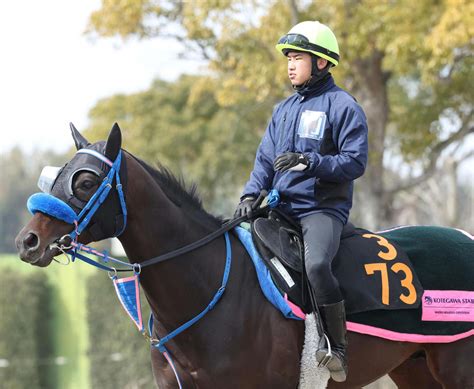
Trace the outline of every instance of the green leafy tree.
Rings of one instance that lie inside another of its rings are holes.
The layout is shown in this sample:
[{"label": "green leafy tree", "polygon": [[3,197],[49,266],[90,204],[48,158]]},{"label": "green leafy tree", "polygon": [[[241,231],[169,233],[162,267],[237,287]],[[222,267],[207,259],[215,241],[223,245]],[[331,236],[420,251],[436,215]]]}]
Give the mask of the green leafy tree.
[{"label": "green leafy tree", "polygon": [[[235,182],[242,182],[249,173],[235,166],[249,166],[253,161],[257,142],[254,129],[256,121],[261,128],[266,123],[254,117],[253,106],[241,104],[229,107],[220,107],[213,92],[203,77],[191,76],[184,76],[175,82],[156,81],[147,91],[126,96],[117,95],[99,102],[90,112],[91,128],[85,134],[91,139],[105,139],[112,123],[117,120],[123,129],[124,143],[127,150],[151,163],[160,163],[170,168],[176,173],[187,177],[191,177],[199,183],[200,192],[208,206],[216,212],[223,212],[236,201],[235,194]],[[253,152],[246,151],[253,148]]]},{"label": "green leafy tree", "polygon": [[[331,26],[338,37],[342,54],[340,66],[333,71],[337,81],[357,98],[366,111],[370,132],[370,165],[358,188],[366,195],[359,205],[369,228],[388,224],[395,218],[393,204],[400,192],[410,190],[433,175],[443,154],[451,152],[460,164],[470,150],[461,152],[453,147],[474,132],[473,117],[473,70],[474,2],[467,0],[433,0],[382,2],[375,0],[337,0],[330,2],[312,2],[293,0],[260,1],[256,0],[224,1],[164,1],[159,3],[143,0],[108,0],[102,2],[102,7],[91,15],[89,30],[104,36],[138,37],[173,36],[207,60],[212,77],[204,78],[220,107],[252,106],[253,126],[238,129],[251,131],[257,140],[265,128],[260,124],[272,113],[269,108],[288,93],[285,62],[273,48],[275,40],[300,20],[317,19]],[[252,153],[256,147],[245,148],[235,145],[234,153]],[[401,180],[390,180],[394,174],[400,175],[400,166],[408,168]],[[191,93],[199,95],[196,91],[202,84],[197,82]],[[238,166],[249,173],[250,164]]]}]

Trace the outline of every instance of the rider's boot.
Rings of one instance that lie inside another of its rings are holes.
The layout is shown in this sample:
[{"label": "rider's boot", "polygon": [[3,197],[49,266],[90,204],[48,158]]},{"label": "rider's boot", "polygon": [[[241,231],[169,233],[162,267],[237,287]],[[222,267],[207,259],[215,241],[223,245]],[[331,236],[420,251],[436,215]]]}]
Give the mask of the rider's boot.
[{"label": "rider's boot", "polygon": [[347,344],[346,331],[346,324],[344,300],[337,303],[326,305],[321,305],[319,309],[326,329],[326,332],[330,341],[331,355],[329,353],[329,348],[327,344],[317,350],[316,354],[316,358],[319,364],[327,367],[330,372],[332,379],[337,382],[342,382],[346,380],[347,372],[346,348]]}]

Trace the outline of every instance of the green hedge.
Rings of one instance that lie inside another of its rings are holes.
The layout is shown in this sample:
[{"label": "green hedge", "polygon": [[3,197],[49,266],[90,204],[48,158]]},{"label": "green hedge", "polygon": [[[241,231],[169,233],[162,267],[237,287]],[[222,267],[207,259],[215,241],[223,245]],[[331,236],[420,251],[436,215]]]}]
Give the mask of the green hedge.
[{"label": "green hedge", "polygon": [[51,304],[52,290],[46,275],[39,272],[24,274],[8,269],[2,269],[0,276],[1,291],[0,296],[0,357],[1,361],[0,374],[0,387],[9,389],[32,388],[55,388],[52,330],[51,325]]},{"label": "green hedge", "polygon": [[[115,293],[112,282],[104,272],[98,272],[88,278],[87,316],[89,335],[90,383],[92,388],[110,389],[129,388],[154,388],[150,357],[150,347],[122,307]],[[148,317],[149,310],[142,292],[143,317],[145,321]]]}]

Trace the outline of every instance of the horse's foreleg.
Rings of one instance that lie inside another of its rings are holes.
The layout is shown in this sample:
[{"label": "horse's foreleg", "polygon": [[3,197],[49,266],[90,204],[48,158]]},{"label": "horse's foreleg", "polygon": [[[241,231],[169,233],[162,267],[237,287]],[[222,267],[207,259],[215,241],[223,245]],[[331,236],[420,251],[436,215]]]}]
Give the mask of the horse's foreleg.
[{"label": "horse's foreleg", "polygon": [[408,359],[388,374],[397,386],[399,389],[441,389],[442,387],[440,383],[434,379],[428,367],[425,355],[419,355],[421,356],[413,357]]},{"label": "horse's foreleg", "polygon": [[451,343],[439,344],[425,344],[424,347],[426,353],[428,366],[434,377],[442,384],[443,388],[458,389],[474,388],[474,371],[473,367],[474,355],[474,336]]}]

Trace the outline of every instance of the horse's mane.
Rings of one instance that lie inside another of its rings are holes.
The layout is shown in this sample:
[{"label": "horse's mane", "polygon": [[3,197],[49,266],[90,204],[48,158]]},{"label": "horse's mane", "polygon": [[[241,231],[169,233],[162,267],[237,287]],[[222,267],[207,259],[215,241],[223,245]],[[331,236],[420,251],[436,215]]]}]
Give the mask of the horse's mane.
[{"label": "horse's mane", "polygon": [[132,156],[154,179],[169,199],[171,201],[176,205],[186,210],[186,212],[197,220],[205,223],[210,227],[214,228],[222,224],[222,219],[216,217],[210,214],[203,208],[202,201],[197,192],[197,187],[195,183],[187,185],[183,177],[174,175],[169,169],[158,162],[156,164],[156,169],[144,161],[132,155]]}]

